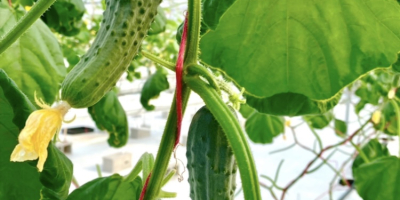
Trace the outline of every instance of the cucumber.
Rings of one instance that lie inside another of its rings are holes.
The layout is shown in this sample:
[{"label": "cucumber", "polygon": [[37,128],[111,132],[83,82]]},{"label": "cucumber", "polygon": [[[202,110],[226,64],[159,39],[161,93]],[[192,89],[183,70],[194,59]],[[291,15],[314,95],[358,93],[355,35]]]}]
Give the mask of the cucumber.
[{"label": "cucumber", "polygon": [[71,107],[78,108],[82,108],[91,106],[98,102],[116,83],[121,76],[126,70],[133,58],[138,52],[140,46],[149,29],[151,24],[157,13],[157,8],[162,0],[106,0],[107,7],[103,15],[103,20],[99,31],[92,45],[88,51],[81,59],[77,65],[70,71],[61,86],[61,99],[69,103]]},{"label": "cucumber", "polygon": [[190,194],[191,200],[228,200],[233,199],[236,186],[236,177],[237,167],[233,152],[222,129],[222,128],[206,106],[203,106],[194,116],[190,125],[187,142],[187,150],[186,155],[188,162],[187,166],[189,173]]},{"label": "cucumber", "polygon": [[117,94],[112,89],[98,102],[95,105],[88,107],[88,111],[92,118],[95,122],[97,127],[102,130],[106,130],[109,134],[109,137],[107,141],[110,146],[117,148],[125,146],[128,140],[129,134],[129,127],[127,117],[125,111],[119,101]]}]

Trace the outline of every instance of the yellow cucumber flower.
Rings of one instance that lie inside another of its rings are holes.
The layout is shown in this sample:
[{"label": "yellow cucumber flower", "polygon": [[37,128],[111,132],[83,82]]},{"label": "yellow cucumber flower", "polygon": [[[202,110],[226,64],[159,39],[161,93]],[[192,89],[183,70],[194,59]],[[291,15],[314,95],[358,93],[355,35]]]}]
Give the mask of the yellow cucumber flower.
[{"label": "yellow cucumber flower", "polygon": [[35,94],[35,101],[42,109],[32,112],[28,118],[24,127],[19,135],[18,139],[19,143],[14,149],[11,155],[11,161],[16,162],[22,162],[28,160],[35,160],[39,158],[37,165],[39,172],[43,171],[43,167],[48,155],[47,148],[51,140],[54,136],[60,130],[64,116],[68,111],[71,108],[69,104],[63,101],[57,105],[53,107],[51,107],[43,102],[42,100],[38,100]]}]

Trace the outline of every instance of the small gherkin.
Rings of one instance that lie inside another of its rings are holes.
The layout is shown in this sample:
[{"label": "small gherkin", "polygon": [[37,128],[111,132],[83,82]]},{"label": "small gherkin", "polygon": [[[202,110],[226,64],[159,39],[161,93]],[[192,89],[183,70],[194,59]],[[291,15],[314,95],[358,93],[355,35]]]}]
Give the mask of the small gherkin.
[{"label": "small gherkin", "polygon": [[186,156],[188,161],[187,167],[189,172],[190,196],[192,200],[230,200],[234,198],[234,193],[236,186],[236,178],[237,166],[232,149],[229,144],[222,128],[206,106],[204,106],[196,112],[191,122],[188,135]]}]

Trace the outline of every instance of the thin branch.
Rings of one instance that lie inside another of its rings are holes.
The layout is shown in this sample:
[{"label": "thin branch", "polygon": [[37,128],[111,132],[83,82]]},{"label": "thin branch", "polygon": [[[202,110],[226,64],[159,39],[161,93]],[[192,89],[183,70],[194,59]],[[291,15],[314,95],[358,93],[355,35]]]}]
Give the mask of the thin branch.
[{"label": "thin branch", "polygon": [[318,134],[312,126],[308,123],[307,124],[311,131],[313,133],[317,140],[320,150],[322,150],[323,146],[322,141]]},{"label": "thin branch", "polygon": [[278,199],[274,192],[273,193],[273,189],[270,187],[269,187],[263,183],[261,182],[259,182],[259,185],[264,188],[268,190],[269,190],[269,191],[271,195],[274,199],[274,200],[278,200]]},{"label": "thin branch", "polygon": [[320,158],[324,152],[328,150],[344,144],[348,142],[354,138],[370,121],[370,119],[369,118],[363,125],[347,138],[344,140],[336,144],[328,146],[322,149],[313,160],[310,161],[302,172],[293,180],[284,188],[281,196],[281,200],[283,200],[288,189],[292,186],[302,177],[306,174],[307,174],[310,168],[314,163],[316,161]]},{"label": "thin branch", "polygon": [[288,150],[297,145],[295,144],[297,143],[294,143],[290,145],[281,149],[278,149],[270,152],[269,154],[279,153],[280,152]]}]

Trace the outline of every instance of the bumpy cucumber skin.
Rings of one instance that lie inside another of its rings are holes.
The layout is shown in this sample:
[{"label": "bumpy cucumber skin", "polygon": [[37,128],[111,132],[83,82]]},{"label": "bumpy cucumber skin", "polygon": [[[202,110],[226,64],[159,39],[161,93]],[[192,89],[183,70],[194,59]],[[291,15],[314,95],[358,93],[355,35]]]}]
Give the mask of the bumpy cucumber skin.
[{"label": "bumpy cucumber skin", "polygon": [[68,74],[61,86],[61,99],[67,102],[74,108],[82,108],[91,106],[98,102],[116,83],[121,76],[126,70],[132,60],[137,53],[140,46],[150,27],[157,13],[157,8],[162,0],[106,0],[107,7],[103,15],[103,20],[99,31],[92,45],[86,54],[82,57],[80,61]]},{"label": "bumpy cucumber skin", "polygon": [[187,143],[187,150],[186,155],[188,162],[187,166],[189,173],[190,194],[191,200],[230,200],[234,198],[234,193],[236,186],[236,177],[237,167],[233,152],[221,127],[206,106],[204,106],[195,114],[190,125]]}]

